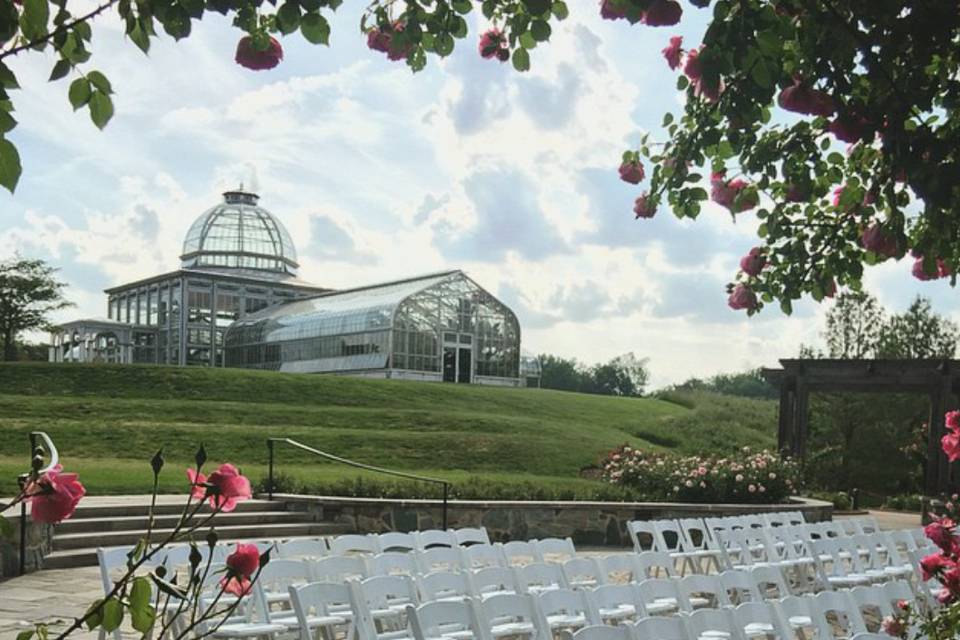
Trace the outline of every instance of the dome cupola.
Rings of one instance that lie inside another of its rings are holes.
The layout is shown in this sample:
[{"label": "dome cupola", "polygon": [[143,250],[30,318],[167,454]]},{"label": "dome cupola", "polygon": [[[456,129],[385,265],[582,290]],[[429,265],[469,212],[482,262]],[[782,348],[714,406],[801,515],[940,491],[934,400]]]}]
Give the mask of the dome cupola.
[{"label": "dome cupola", "polygon": [[258,205],[259,195],[243,190],[242,184],[239,189],[223,193],[224,201],[205,212],[191,226],[184,241],[181,262],[183,268],[245,269],[295,275],[298,265],[293,241],[284,226],[268,211]]}]

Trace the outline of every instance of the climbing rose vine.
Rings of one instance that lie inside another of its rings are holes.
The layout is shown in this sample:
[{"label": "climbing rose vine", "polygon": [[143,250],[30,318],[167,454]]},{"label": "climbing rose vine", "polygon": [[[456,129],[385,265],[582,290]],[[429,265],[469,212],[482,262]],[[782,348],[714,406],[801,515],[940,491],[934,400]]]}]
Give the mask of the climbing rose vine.
[{"label": "climbing rose vine", "polygon": [[[727,286],[738,307],[752,314],[775,302],[787,314],[804,295],[820,301],[840,288],[859,290],[865,266],[900,260],[919,281],[947,279],[954,285],[960,257],[960,81],[960,15],[955,2],[927,0],[601,0],[576,3],[576,10],[596,12],[616,29],[635,29],[634,37],[664,42],[662,63],[685,98],[681,114],[665,114],[661,129],[646,134],[621,159],[620,176],[639,190],[623,207],[644,220],[667,208],[680,218],[697,218],[711,199],[740,224],[755,226],[765,265],[754,273],[741,269]],[[186,38],[211,11],[226,15],[239,31],[235,62],[256,72],[283,64],[283,39],[298,34],[312,44],[330,43],[329,17],[342,0],[106,0],[83,12],[64,0],[0,0],[0,185],[13,192],[21,173],[21,160],[9,137],[15,126],[13,99],[19,86],[9,63],[14,57],[53,53],[50,81],[71,78],[66,94],[74,109],[87,109],[94,125],[103,128],[114,114],[111,82],[91,64],[92,25],[101,13],[116,12],[130,42],[146,53],[156,37]],[[368,48],[418,72],[432,56],[451,56],[458,42],[468,38],[470,13],[478,13],[470,54],[506,63],[522,73],[570,10],[564,0],[371,0],[359,21]],[[672,31],[697,12],[708,18],[703,34],[686,42]],[[673,81],[650,90],[670,90]]]}]

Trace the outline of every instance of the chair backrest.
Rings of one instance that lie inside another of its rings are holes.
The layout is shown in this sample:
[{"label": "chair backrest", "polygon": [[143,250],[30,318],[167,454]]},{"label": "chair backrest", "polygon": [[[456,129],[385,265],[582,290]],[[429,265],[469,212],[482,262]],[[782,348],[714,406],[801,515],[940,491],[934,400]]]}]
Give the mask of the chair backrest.
[{"label": "chair backrest", "polygon": [[371,575],[403,575],[412,576],[416,575],[419,571],[415,558],[412,554],[393,551],[377,554],[368,560]]},{"label": "chair backrest", "polygon": [[[755,586],[758,598],[766,600],[783,598],[792,595],[782,572],[780,568],[772,566],[765,566],[761,565],[750,567],[749,572]],[[771,588],[776,588],[776,594],[771,594]]]},{"label": "chair backrest", "polygon": [[478,569],[493,566],[507,566],[507,562],[501,547],[497,545],[483,544],[475,544],[468,547],[463,548],[462,557],[464,558],[466,567],[470,569]]},{"label": "chair backrest", "polygon": [[468,574],[472,584],[472,590],[475,595],[481,597],[486,597],[491,594],[504,593],[524,593],[523,589],[519,588],[517,579],[514,569],[505,567],[487,567],[472,572]]},{"label": "chair backrest", "polygon": [[460,548],[442,547],[435,547],[422,551],[416,552],[416,561],[419,567],[421,573],[428,573],[438,571],[458,571],[464,569],[464,560]]},{"label": "chair backrest", "polygon": [[717,575],[690,574],[678,580],[678,589],[688,600],[693,596],[706,597],[710,602],[708,606],[712,608],[727,607],[731,604],[725,589]]},{"label": "chair backrest", "polygon": [[586,625],[602,624],[598,614],[593,608],[587,598],[585,590],[576,591],[569,589],[555,589],[540,593],[536,598],[537,603],[541,611],[548,619],[553,616],[561,615],[573,618],[582,616]]},{"label": "chair backrest", "polygon": [[863,618],[872,617],[877,619],[881,619],[893,613],[893,609],[882,588],[878,586],[857,586],[848,590],[847,593],[852,603]]},{"label": "chair backrest", "polygon": [[320,558],[328,555],[328,549],[323,539],[293,539],[282,542],[277,545],[277,557],[289,559],[310,558]]},{"label": "chair backrest", "polygon": [[855,535],[863,532],[858,518],[852,517],[847,517],[835,521],[841,528],[845,536]]},{"label": "chair backrest", "polygon": [[350,578],[359,579],[369,577],[369,571],[364,557],[356,556],[332,556],[312,562],[313,579],[318,582],[326,582],[341,583]]},{"label": "chair backrest", "polygon": [[677,552],[686,551],[683,532],[676,520],[655,520],[654,525],[657,537],[657,550],[665,552]]},{"label": "chair backrest", "polygon": [[450,530],[453,534],[458,544],[462,546],[485,545],[490,545],[491,541],[488,533],[485,527],[477,528],[463,528]]},{"label": "chair backrest", "polygon": [[858,517],[857,519],[859,527],[862,533],[867,534],[878,533],[880,530],[879,524],[874,516],[867,515]]},{"label": "chair backrest", "polygon": [[422,602],[427,602],[439,600],[468,599],[473,595],[473,586],[467,574],[462,572],[439,571],[419,576],[416,580]]},{"label": "chair backrest", "polygon": [[762,600],[757,590],[757,587],[750,573],[745,571],[725,571],[719,574],[720,583],[727,595],[729,602],[734,605],[738,605],[747,602]]},{"label": "chair backrest", "polygon": [[422,550],[426,550],[438,547],[441,548],[455,548],[460,546],[454,534],[447,530],[431,529],[422,531],[415,532],[414,536],[418,549]]},{"label": "chair backrest", "polygon": [[268,562],[260,571],[258,582],[267,591],[287,593],[289,586],[305,584],[313,581],[313,573],[308,561],[300,559],[286,559],[280,558]]},{"label": "chair backrest", "polygon": [[883,591],[884,597],[890,605],[892,610],[899,610],[901,602],[906,602],[912,604],[916,598],[910,583],[903,580],[893,580],[885,583],[881,587]]},{"label": "chair backrest", "polygon": [[500,625],[507,623],[532,625],[536,633],[534,640],[550,640],[551,635],[542,616],[536,606],[532,597],[528,594],[498,594],[482,600],[479,604],[478,609],[480,624],[484,626],[484,631],[489,632],[495,624]]},{"label": "chair backrest", "polygon": [[516,573],[519,579],[520,584],[525,591],[532,591],[536,592],[550,589],[563,588],[568,587],[560,565],[541,563],[533,563],[522,567],[518,567]]},{"label": "chair backrest", "polygon": [[637,585],[637,592],[645,608],[650,609],[650,605],[656,602],[661,602],[671,600],[675,602],[679,611],[688,612],[693,610],[687,597],[678,587],[678,581],[666,578],[644,580]]},{"label": "chair backrest", "polygon": [[551,538],[541,539],[533,541],[534,547],[541,561],[553,563],[562,563],[576,556],[576,550],[570,537],[566,538]]},{"label": "chair backrest", "polygon": [[632,636],[629,628],[624,626],[613,626],[597,624],[581,628],[569,635],[572,640],[632,640]]},{"label": "chair backrest", "polygon": [[[771,602],[783,625],[794,632],[809,629],[809,634],[805,630],[801,635],[805,637],[815,637],[819,634],[820,630],[812,597],[804,597],[792,595]],[[794,633],[789,635],[790,639],[795,637]]]},{"label": "chair backrest", "polygon": [[633,617],[638,620],[648,615],[637,591],[637,584],[605,584],[590,590],[585,591],[589,599],[592,599],[595,610],[609,609],[614,610],[626,605],[633,608],[635,612]]},{"label": "chair backrest", "polygon": [[766,636],[771,635],[782,640],[791,640],[796,636],[789,627],[785,625],[774,604],[760,601],[746,602],[739,605],[733,610],[733,617],[740,630],[745,632],[750,628],[757,629],[758,625],[762,625],[761,629],[765,631],[772,630],[772,633],[749,634],[750,636],[759,635]]},{"label": "chair backrest", "polygon": [[668,553],[648,551],[636,555],[636,563],[639,574],[639,579],[669,577],[676,577],[675,561]]},{"label": "chair backrest", "polygon": [[[296,617],[300,629],[310,629],[309,621],[310,617],[331,615],[331,610],[353,612],[354,605],[349,587],[345,584],[321,583],[314,582],[303,585],[290,586],[288,591],[292,608]],[[353,625],[351,621],[346,638],[354,638]]]},{"label": "chair backrest", "polygon": [[420,603],[416,585],[411,577],[399,575],[381,575],[365,579],[359,583],[359,591],[369,610],[383,610],[400,605],[412,604],[416,605]]},{"label": "chair backrest", "polygon": [[658,546],[656,529],[653,523],[648,521],[637,521],[628,521],[626,528],[629,535],[634,546],[634,550],[638,553],[646,551],[662,551]]},{"label": "chair backrest", "polygon": [[638,554],[632,553],[618,553],[599,558],[598,561],[605,583],[621,584],[638,582],[647,577],[640,569],[638,562]]},{"label": "chair backrest", "polygon": [[510,541],[502,544],[502,549],[508,565],[515,566],[540,562],[541,560],[533,544],[526,541]]},{"label": "chair backrest", "polygon": [[716,544],[712,532],[707,526],[702,518],[685,518],[677,520],[684,535],[684,547],[691,550],[716,549]]},{"label": "chair backrest", "polygon": [[413,535],[409,533],[397,532],[388,532],[377,535],[377,541],[379,550],[383,552],[408,552],[417,550],[416,541]]},{"label": "chair backrest", "polygon": [[583,588],[594,587],[605,583],[605,577],[604,573],[600,568],[596,558],[590,557],[582,556],[571,558],[562,564],[562,571],[568,585],[577,588]]},{"label": "chair backrest", "polygon": [[377,536],[373,535],[344,534],[329,540],[330,555],[338,555],[356,553],[374,554],[380,551],[378,544]]},{"label": "chair backrest", "polygon": [[811,599],[811,603],[815,611],[815,623],[819,626],[821,638],[830,638],[835,637],[834,630],[837,626],[842,627],[842,637],[848,637],[856,633],[866,632],[866,627],[859,610],[846,591],[822,591]]},{"label": "chair backrest", "polygon": [[[701,608],[693,611],[687,618],[687,624],[692,638],[717,637],[715,636],[727,637],[733,640],[743,640],[744,636],[742,629],[734,622],[733,613],[730,609],[713,609]],[[721,634],[729,634],[724,636]]]},{"label": "chair backrest", "polygon": [[762,518],[767,527],[781,527],[789,524],[788,518],[786,512],[774,513],[762,514]]},{"label": "chair backrest", "polygon": [[482,640],[485,636],[481,633],[477,617],[472,601],[448,601],[428,602],[415,607],[411,605],[406,608],[409,623],[415,640],[433,640],[444,637],[452,633],[458,633],[457,637],[462,638],[466,633],[475,640]]},{"label": "chair backrest", "polygon": [[654,616],[640,620],[632,626],[635,631],[635,637],[640,639],[673,640],[690,640],[690,636],[684,619],[678,616],[667,617],[663,616]]}]

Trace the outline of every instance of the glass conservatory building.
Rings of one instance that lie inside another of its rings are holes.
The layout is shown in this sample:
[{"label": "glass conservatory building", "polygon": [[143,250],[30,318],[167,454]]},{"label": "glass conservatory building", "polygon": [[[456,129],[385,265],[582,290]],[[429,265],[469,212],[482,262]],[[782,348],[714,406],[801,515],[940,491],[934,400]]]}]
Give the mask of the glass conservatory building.
[{"label": "glass conservatory building", "polygon": [[517,386],[520,382],[520,327],[513,312],[458,269],[415,278],[323,294],[285,304],[253,314],[232,324],[225,336],[225,365],[230,366],[302,372],[335,373],[369,376]]},{"label": "glass conservatory building", "polygon": [[49,359],[54,362],[98,362],[241,367],[295,372],[328,373],[517,386],[530,379],[526,370],[521,376],[520,327],[512,311],[459,270],[345,290],[335,291],[298,280],[296,250],[287,229],[259,203],[258,195],[240,190],[225,193],[223,202],[205,212],[190,227],[184,241],[179,270],[107,289],[107,317],[77,320],[60,325],[52,333]]}]

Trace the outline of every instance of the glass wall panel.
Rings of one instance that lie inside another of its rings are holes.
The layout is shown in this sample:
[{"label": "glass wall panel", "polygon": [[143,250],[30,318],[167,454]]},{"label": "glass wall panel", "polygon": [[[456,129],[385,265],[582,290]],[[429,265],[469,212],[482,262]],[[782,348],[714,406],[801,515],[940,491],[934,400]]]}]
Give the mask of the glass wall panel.
[{"label": "glass wall panel", "polygon": [[157,325],[158,315],[158,300],[157,302],[158,292],[152,289],[148,291],[147,305],[148,303],[148,314],[146,323],[153,326]]}]

